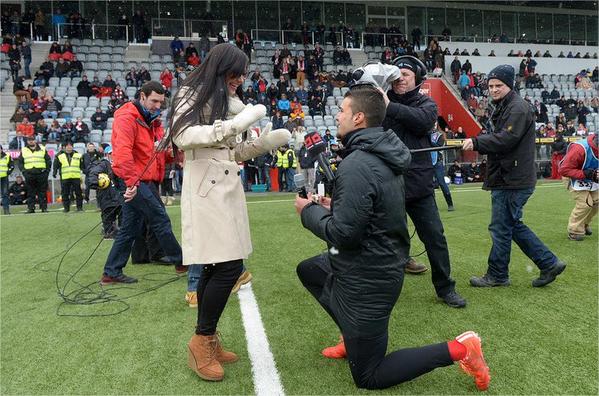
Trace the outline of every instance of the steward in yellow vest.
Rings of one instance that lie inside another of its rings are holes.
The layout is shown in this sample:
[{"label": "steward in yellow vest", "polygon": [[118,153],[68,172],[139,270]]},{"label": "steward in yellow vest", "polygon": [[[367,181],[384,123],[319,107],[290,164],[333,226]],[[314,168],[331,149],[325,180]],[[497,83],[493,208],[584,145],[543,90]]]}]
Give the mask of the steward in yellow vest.
[{"label": "steward in yellow vest", "polygon": [[13,170],[14,169],[14,165],[10,155],[4,152],[0,145],[0,185],[3,213],[6,215],[10,214],[9,207],[8,177]]},{"label": "steward in yellow vest", "polygon": [[57,155],[54,160],[54,168],[53,175],[55,178],[60,171],[61,181],[62,199],[65,213],[70,212],[71,197],[73,192],[75,192],[77,211],[83,211],[83,196],[81,186],[81,171],[83,167],[82,155],[73,150],[73,145],[70,141],[64,144],[64,150]]},{"label": "steward in yellow vest", "polygon": [[19,165],[25,178],[25,183],[27,187],[27,195],[28,213],[35,213],[35,209],[36,195],[39,202],[39,205],[42,212],[47,212],[47,203],[46,194],[48,187],[48,177],[51,166],[51,159],[44,146],[38,144],[35,140],[34,135],[27,137],[27,145],[21,149],[21,156],[19,160]]},{"label": "steward in yellow vest", "polygon": [[286,177],[286,171],[289,166],[289,163],[287,155],[285,155],[286,151],[286,147],[284,146],[277,149],[275,156],[274,161],[276,165],[278,173],[278,179],[279,193],[287,189],[285,175]]}]

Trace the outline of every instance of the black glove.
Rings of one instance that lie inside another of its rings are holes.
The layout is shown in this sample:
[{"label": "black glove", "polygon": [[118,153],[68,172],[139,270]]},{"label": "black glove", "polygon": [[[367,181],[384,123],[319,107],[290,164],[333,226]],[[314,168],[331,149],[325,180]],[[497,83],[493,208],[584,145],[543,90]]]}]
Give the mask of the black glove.
[{"label": "black glove", "polygon": [[589,179],[596,183],[599,182],[599,174],[597,169],[587,169],[583,171],[586,179]]}]

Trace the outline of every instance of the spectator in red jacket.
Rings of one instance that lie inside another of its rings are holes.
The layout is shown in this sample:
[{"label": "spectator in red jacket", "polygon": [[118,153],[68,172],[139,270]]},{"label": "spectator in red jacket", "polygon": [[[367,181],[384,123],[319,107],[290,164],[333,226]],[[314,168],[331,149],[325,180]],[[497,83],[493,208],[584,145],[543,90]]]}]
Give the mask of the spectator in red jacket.
[{"label": "spectator in red jacket", "polygon": [[163,70],[160,75],[160,80],[162,84],[166,89],[170,90],[172,86],[173,76],[173,75],[167,66]]},{"label": "spectator in red jacket", "polygon": [[194,67],[194,68],[200,65],[201,61],[197,53],[193,52],[187,59],[187,61],[188,65]]},{"label": "spectator in red jacket", "polygon": [[21,133],[22,135],[26,137],[33,136],[34,134],[34,129],[33,124],[30,123],[28,117],[24,117],[22,122],[17,125],[16,130],[16,131]]},{"label": "spectator in red jacket", "polygon": [[127,189],[124,194],[125,202],[122,208],[122,225],[113,244],[104,268],[101,284],[106,285],[118,283],[136,283],[137,279],[124,275],[123,270],[129,258],[135,238],[142,232],[145,222],[155,235],[165,256],[160,261],[175,264],[177,272],[186,272],[186,267],[181,266],[182,256],[181,248],[172,231],[171,222],[158,194],[158,186],[163,178],[166,159],[172,160],[172,152],[157,151],[155,143],[162,139],[164,131],[160,121],[160,109],[165,99],[165,90],[158,81],[150,81],[142,85],[139,99],[125,104],[115,112],[112,129],[113,169],[114,174],[124,180]]},{"label": "spectator in red jacket", "polygon": [[582,241],[585,235],[592,235],[592,229],[590,225],[593,218],[597,213],[599,205],[599,183],[598,134],[593,134],[582,140],[571,143],[561,164],[559,170],[575,202],[575,206],[570,215],[568,223],[568,239],[576,241]]}]

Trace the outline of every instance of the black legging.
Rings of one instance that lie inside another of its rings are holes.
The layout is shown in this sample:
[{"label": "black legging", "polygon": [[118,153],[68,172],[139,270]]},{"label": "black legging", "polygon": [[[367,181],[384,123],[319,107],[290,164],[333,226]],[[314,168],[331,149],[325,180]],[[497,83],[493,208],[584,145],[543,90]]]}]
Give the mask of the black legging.
[{"label": "black legging", "polygon": [[243,260],[239,259],[222,263],[203,265],[202,273],[197,291],[197,297],[199,302],[196,334],[201,335],[211,335],[215,334],[218,322],[226,305],[232,290],[243,270]]},{"label": "black legging", "polygon": [[[436,368],[454,364],[451,360],[446,342],[417,348],[406,348],[391,353],[385,356],[388,342],[388,332],[369,337],[350,337],[345,334],[356,334],[356,329],[339,328],[343,335],[350,368],[355,383],[359,388],[374,389],[384,389],[411,380]],[[303,284],[339,326],[339,322],[326,302],[320,299],[324,287],[329,276],[333,276],[330,264],[325,256],[320,255],[306,260],[300,263],[297,268],[297,274]]]}]

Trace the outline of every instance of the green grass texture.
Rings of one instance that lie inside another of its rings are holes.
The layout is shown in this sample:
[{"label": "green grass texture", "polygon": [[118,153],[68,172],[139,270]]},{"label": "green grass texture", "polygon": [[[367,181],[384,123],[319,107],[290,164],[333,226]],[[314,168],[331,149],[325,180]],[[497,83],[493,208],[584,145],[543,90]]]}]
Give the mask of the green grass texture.
[{"label": "green grass texture", "polygon": [[[100,213],[90,204],[84,213],[62,213],[58,205],[48,214],[23,215],[24,207],[10,208],[15,215],[1,217],[0,314],[0,394],[86,394],[200,394],[221,395],[254,393],[251,363],[248,356],[238,297],[233,295],[218,325],[225,347],[240,354],[240,362],[225,366],[225,380],[217,384],[203,381],[187,367],[186,344],[193,333],[197,312],[185,305],[186,276],[177,277],[172,266],[128,264],[124,272],[141,280],[130,287],[107,287],[102,290],[98,284],[112,241],[100,241]],[[539,275],[536,266],[513,244],[510,268],[511,287],[482,289],[469,287],[469,277],[484,274],[491,243],[487,228],[490,217],[490,195],[475,184],[452,188],[456,211],[448,213],[441,194],[436,195],[445,229],[457,291],[469,301],[465,309],[451,309],[436,299],[429,271],[422,275],[406,275],[402,293],[391,316],[388,351],[450,340],[466,330],[479,332],[492,378],[487,394],[598,395],[598,220],[593,221],[594,234],[580,243],[567,240],[566,223],[574,202],[560,183],[540,183],[524,210],[524,221],[567,266],[565,272],[545,288],[531,288],[531,281]],[[302,227],[293,205],[293,194],[253,194],[247,198],[254,252],[246,263],[253,276],[252,285],[286,394],[478,394],[472,380],[455,365],[437,370],[381,392],[356,389],[345,360],[326,360],[319,352],[338,340],[338,328],[303,287],[294,272],[298,262],[326,250],[326,245]],[[176,236],[180,236],[180,207],[168,207]],[[412,242],[412,254],[423,252],[423,244],[415,236]],[[79,239],[78,243],[60,261],[62,252]],[[83,301],[87,304],[63,304],[63,299]],[[425,253],[416,259],[429,265]]]}]

